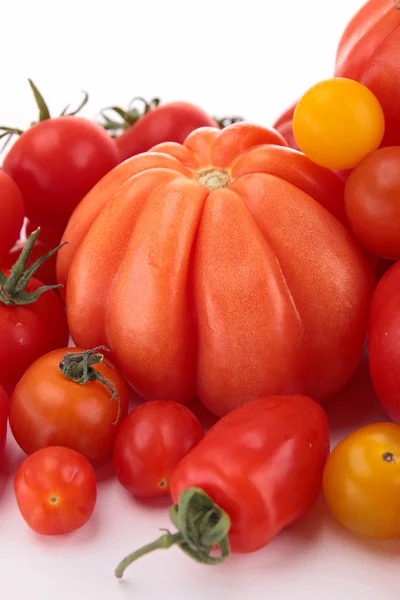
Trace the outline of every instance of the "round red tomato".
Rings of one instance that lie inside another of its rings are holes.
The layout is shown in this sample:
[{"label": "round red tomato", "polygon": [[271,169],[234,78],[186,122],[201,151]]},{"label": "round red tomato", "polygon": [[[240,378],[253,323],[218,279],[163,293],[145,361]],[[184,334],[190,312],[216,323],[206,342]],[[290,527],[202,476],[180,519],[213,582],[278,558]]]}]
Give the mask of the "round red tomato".
[{"label": "round red tomato", "polygon": [[0,385],[0,460],[2,458],[5,446],[6,438],[7,427],[8,411],[8,399],[4,390]]},{"label": "round red tomato", "polygon": [[2,258],[14,244],[18,240],[23,223],[24,217],[24,204],[22,195],[17,185],[4,171],[0,170],[0,258]]},{"label": "round red tomato", "polygon": [[146,113],[133,125],[116,138],[115,142],[118,149],[121,161],[140,153],[147,151],[155,145],[165,142],[173,142],[182,143],[191,132],[201,127],[213,127],[218,128],[217,122],[197,106],[186,102],[172,102],[157,107]]},{"label": "round red tomato", "polygon": [[[91,461],[96,462],[103,460],[111,454],[120,424],[128,413],[128,391],[124,380],[119,371],[104,361],[104,355],[97,351],[86,351],[75,348],[62,348],[40,357],[23,375],[11,396],[9,421],[12,432],[19,446],[28,454],[48,446],[64,446],[75,450]],[[88,369],[85,376],[85,361],[87,361]]]},{"label": "round red tomato", "polygon": [[17,471],[14,482],[14,490],[19,509],[26,523],[37,533],[44,535],[58,535],[71,532],[83,526],[91,518],[96,502],[97,491],[95,473],[87,459],[71,449],[60,447],[49,447],[38,451],[24,460]]},{"label": "round red tomato", "polygon": [[135,496],[140,497],[152,497],[169,495],[170,491],[169,485],[172,473],[179,462],[188,451],[198,443],[204,434],[203,430],[198,420],[190,410],[181,404],[171,401],[160,401],[147,402],[134,409],[125,420],[116,441],[114,451],[114,462],[117,476],[121,484]]},{"label": "round red tomato", "polygon": [[347,181],[345,192],[345,205],[347,216],[353,232],[360,244],[369,251],[384,258],[395,259],[400,258],[400,146],[394,146],[381,149],[369,155],[351,173]]},{"label": "round red tomato", "polygon": [[51,226],[61,230],[66,224],[74,209],[90,189],[110,170],[118,163],[118,153],[113,142],[102,127],[83,118],[66,116],[41,121],[22,134],[6,156],[3,167],[5,172],[12,177],[19,187],[23,195],[26,207],[26,216],[41,225]]},{"label": "round red tomato", "polygon": [[371,376],[376,393],[387,413],[393,421],[400,424],[400,262],[397,262],[387,271],[378,284],[373,297],[370,314],[369,331],[369,360]]}]

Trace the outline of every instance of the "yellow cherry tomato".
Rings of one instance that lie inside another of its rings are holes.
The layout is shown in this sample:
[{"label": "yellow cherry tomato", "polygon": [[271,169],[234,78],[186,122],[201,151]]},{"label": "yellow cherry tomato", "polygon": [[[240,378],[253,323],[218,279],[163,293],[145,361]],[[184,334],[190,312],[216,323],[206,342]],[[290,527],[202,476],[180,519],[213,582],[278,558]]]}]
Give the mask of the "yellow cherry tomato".
[{"label": "yellow cherry tomato", "polygon": [[334,78],[321,82],[310,88],[300,100],[294,113],[293,122],[293,131],[297,144],[304,154],[317,164],[332,169],[348,169],[353,168],[359,164],[363,158],[378,148],[383,138],[385,125],[383,110],[375,95],[365,86],[353,80],[342,78]]},{"label": "yellow cherry tomato", "polygon": [[344,526],[357,534],[371,538],[384,539],[400,537],[400,426],[393,423],[377,423],[372,425],[368,425],[352,433],[336,446],[327,461],[324,473],[323,484],[324,494],[328,505],[335,518]]}]

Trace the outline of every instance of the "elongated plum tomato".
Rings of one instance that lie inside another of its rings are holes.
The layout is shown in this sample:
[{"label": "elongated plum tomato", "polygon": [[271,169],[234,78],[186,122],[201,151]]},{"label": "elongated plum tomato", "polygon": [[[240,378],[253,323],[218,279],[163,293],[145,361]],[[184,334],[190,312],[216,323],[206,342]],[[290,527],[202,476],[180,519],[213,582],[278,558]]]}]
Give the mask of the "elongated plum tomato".
[{"label": "elongated plum tomato", "polygon": [[351,434],[338,444],[328,459],[325,469],[323,482],[324,494],[329,507],[336,519],[349,530],[366,537],[382,539],[400,537],[400,426],[392,423],[377,423],[363,427]]},{"label": "elongated plum tomato", "polygon": [[[255,400],[233,411],[217,422],[205,436],[179,463],[172,476],[171,489],[173,500],[177,503],[171,508],[170,517],[178,533],[167,533],[153,543],[128,556],[117,568],[116,576],[121,578],[126,567],[139,557],[159,548],[167,548],[176,544],[192,558],[206,564],[217,564],[227,558],[230,550],[244,553],[256,551],[264,546],[285,527],[301,518],[312,506],[321,490],[323,470],[329,451],[329,431],[327,417],[319,404],[304,396],[281,396]],[[215,545],[219,546],[220,556],[213,553]]]},{"label": "elongated plum tomato", "polygon": [[8,399],[5,391],[0,385],[0,462],[3,456],[5,446],[7,429],[8,411]]},{"label": "elongated plum tomato", "polygon": [[380,149],[366,157],[353,171],[348,178],[345,190],[345,206],[348,219],[355,237],[363,247],[378,256],[390,259],[400,259],[400,147],[395,146]]},{"label": "elongated plum tomato", "polygon": [[[37,358],[54,349],[67,344],[69,335],[66,314],[60,298],[53,290],[59,286],[46,286],[32,275],[36,273],[42,263],[41,259],[28,267],[29,258],[39,234],[37,229],[30,237],[12,269],[0,270],[0,383],[9,395],[26,370]],[[42,259],[51,259],[57,247]]]},{"label": "elongated plum tomato", "polygon": [[375,290],[371,305],[368,336],[368,352],[371,377],[376,394],[387,413],[393,421],[400,424],[400,262],[396,262],[383,276]]},{"label": "elongated plum tomato", "polygon": [[54,446],[41,449],[25,459],[17,471],[14,481],[14,490],[18,506],[22,516],[31,529],[42,535],[57,535],[69,533],[85,525],[92,515],[96,502],[97,490],[95,473],[87,459],[71,449]]},{"label": "elongated plum tomato", "polygon": [[4,257],[14,244],[18,240],[23,223],[24,217],[24,204],[21,192],[16,184],[4,171],[0,169],[0,259]]},{"label": "elongated plum tomato", "polygon": [[288,147],[279,133],[248,123],[238,123],[221,130],[202,127],[191,134],[183,145],[168,143],[123,162],[97,185],[77,208],[62,238],[69,242],[57,255],[58,282],[66,284],[67,313],[72,337],[82,348],[106,345],[136,391],[147,400],[171,398],[185,404],[196,397],[218,417],[254,398],[274,394],[302,393],[322,401],[343,387],[358,366],[364,346],[372,284],[371,270],[356,243],[344,227],[344,182],[336,175]]},{"label": "elongated plum tomato", "polygon": [[120,424],[128,413],[128,391],[122,375],[104,360],[104,354],[100,348],[88,351],[77,348],[61,348],[39,358],[25,373],[18,383],[10,399],[10,427],[17,443],[28,455],[45,446],[65,446],[77,451],[93,462],[99,462],[111,455]]},{"label": "elongated plum tomato", "polygon": [[367,155],[378,148],[383,138],[385,123],[382,108],[373,93],[363,85],[350,79],[334,78],[319,83],[308,90],[300,100],[294,112],[293,123],[293,128],[295,139],[300,149],[312,160],[318,164],[331,169],[348,169],[356,167]]},{"label": "elongated plum tomato", "polygon": [[114,446],[114,462],[117,476],[121,484],[136,497],[152,497],[170,495],[170,478],[179,461],[200,441],[204,434],[203,430],[198,420],[190,410],[181,404],[165,400],[147,402],[134,409],[123,422]]}]

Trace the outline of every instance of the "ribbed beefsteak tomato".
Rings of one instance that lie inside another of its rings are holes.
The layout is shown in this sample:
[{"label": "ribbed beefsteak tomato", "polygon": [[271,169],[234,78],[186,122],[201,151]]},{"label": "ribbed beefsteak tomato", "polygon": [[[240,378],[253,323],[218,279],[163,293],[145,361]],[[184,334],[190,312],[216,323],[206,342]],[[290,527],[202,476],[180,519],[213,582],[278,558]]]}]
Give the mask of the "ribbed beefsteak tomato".
[{"label": "ribbed beefsteak tomato", "polygon": [[343,216],[343,183],[335,174],[314,164],[300,153],[287,147],[279,133],[244,122],[223,129],[201,128],[190,134],[184,144],[166,143],[124,162],[109,174],[90,192],[74,213],[63,238],[70,243],[61,250],[58,262],[59,282],[67,282],[67,309],[71,333],[76,343],[88,347],[106,344],[138,393],[149,399],[170,398],[184,403],[197,395],[212,412],[221,415],[246,402],[266,394],[303,393],[320,400],[332,394],[348,380],[359,362],[364,344],[372,277],[365,258],[343,225],[330,212]]},{"label": "ribbed beefsteak tomato", "polygon": [[400,145],[400,114],[399,110],[400,98],[400,4],[391,0],[369,0],[360,10],[350,22],[343,35],[338,49],[335,75],[357,80],[367,86],[377,97],[384,111],[386,127],[382,146]]}]

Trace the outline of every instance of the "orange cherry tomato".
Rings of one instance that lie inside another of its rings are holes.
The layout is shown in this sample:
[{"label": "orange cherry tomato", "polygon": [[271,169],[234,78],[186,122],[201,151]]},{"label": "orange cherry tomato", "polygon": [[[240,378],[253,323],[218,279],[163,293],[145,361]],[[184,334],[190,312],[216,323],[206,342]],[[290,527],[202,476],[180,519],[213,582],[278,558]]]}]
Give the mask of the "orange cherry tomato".
[{"label": "orange cherry tomato", "polygon": [[333,450],[325,466],[323,482],[324,494],[329,507],[335,518],[344,526],[355,533],[371,538],[382,539],[400,537],[400,426],[392,423],[376,423],[362,428],[350,434]]},{"label": "orange cherry tomato", "polygon": [[49,447],[38,451],[25,459],[17,471],[14,482],[14,490],[20,512],[27,523],[35,532],[45,535],[57,535],[71,532],[81,527],[90,519],[95,506],[97,493],[95,473],[87,459],[71,449],[60,447]]},{"label": "orange cherry tomato", "polygon": [[353,80],[342,78],[333,78],[321,82],[310,88],[300,100],[294,112],[293,123],[294,136],[299,147],[310,159],[322,166],[332,169],[348,169],[353,168],[359,164],[363,158],[378,148],[383,138],[385,126],[384,114],[378,100],[368,88]]}]

